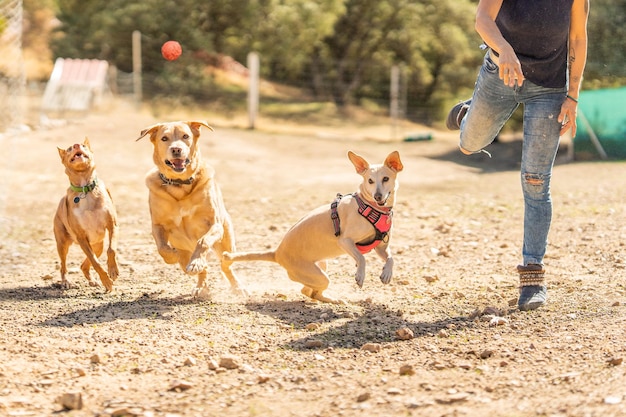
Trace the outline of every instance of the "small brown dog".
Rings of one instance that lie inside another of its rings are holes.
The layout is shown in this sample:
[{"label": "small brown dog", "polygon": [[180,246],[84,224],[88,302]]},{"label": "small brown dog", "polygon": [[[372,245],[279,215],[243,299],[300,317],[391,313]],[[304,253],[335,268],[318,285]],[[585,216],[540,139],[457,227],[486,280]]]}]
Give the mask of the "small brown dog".
[{"label": "small brown dog", "polygon": [[241,295],[247,295],[246,291],[241,288],[236,277],[222,257],[223,252],[235,250],[234,230],[231,219],[225,207],[219,187],[214,177],[215,169],[202,159],[198,143],[201,127],[212,129],[205,121],[181,121],[155,124],[142,130],[137,141],[149,134],[153,147],[153,159],[155,166],[146,176],[146,184],[149,190],[149,205],[152,222],[152,232],[159,254],[168,265],[178,263],[184,272],[190,275],[197,275],[197,284],[191,296],[205,298],[210,294],[205,282],[208,265],[207,261],[211,251],[220,259],[222,275],[230,282],[232,290]]},{"label": "small brown dog", "polygon": [[393,261],[389,248],[392,222],[392,209],[398,184],[396,176],[404,168],[397,151],[390,153],[382,164],[370,164],[362,157],[350,151],[348,157],[362,179],[358,192],[338,197],[331,204],[322,206],[308,213],[289,230],[275,250],[259,252],[225,253],[224,257],[229,263],[241,261],[268,261],[275,262],[285,268],[290,279],[303,285],[301,292],[312,299],[324,302],[337,303],[342,302],[328,297],[323,294],[329,285],[329,278],[326,272],[327,260],[345,254],[350,255],[356,262],[357,269],[355,279],[358,286],[362,287],[365,277],[365,259],[363,255],[373,249],[385,263],[380,278],[385,285],[392,279]]},{"label": "small brown dog", "polygon": [[[56,240],[58,253],[61,261],[61,287],[66,288],[72,287],[66,276],[67,272],[66,259],[71,244],[76,242],[87,256],[80,267],[90,286],[99,286],[98,282],[92,281],[90,274],[90,266],[94,268],[107,292],[112,291],[113,283],[118,276],[118,266],[116,261],[117,239],[118,228],[115,208],[110,194],[103,181],[96,177],[94,157],[89,141],[86,137],[83,144],[75,144],[66,149],[57,148],[70,181],[70,185],[65,196],[60,200],[54,220],[54,232]],[[108,274],[97,260],[103,251],[106,232],[108,232],[109,242],[107,253]]]}]

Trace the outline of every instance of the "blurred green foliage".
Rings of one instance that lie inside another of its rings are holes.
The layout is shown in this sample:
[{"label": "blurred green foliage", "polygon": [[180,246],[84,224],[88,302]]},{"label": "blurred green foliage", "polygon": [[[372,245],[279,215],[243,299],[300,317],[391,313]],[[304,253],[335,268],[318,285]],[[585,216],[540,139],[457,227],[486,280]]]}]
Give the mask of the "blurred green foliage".
[{"label": "blurred green foliage", "polygon": [[[399,65],[403,73],[401,94],[407,119],[427,123],[440,120],[450,104],[465,98],[471,93],[483,53],[479,48],[481,41],[474,29],[476,0],[214,0],[209,2],[154,0],[56,0],[56,14],[60,24],[51,42],[54,57],[105,59],[124,72],[132,72],[132,32],[136,30],[142,33],[142,58],[146,98],[181,96],[182,100],[208,101],[227,93],[238,100],[245,100],[245,91],[225,90],[205,68],[221,56],[229,56],[245,65],[248,52],[255,51],[261,56],[261,74],[264,79],[295,87],[302,91],[301,100],[333,102],[338,108],[374,101],[386,108],[390,94],[390,71],[392,66]],[[589,61],[583,88],[623,84],[625,79],[626,0],[594,0],[591,4]],[[183,56],[175,62],[167,62],[160,55],[160,46],[170,38],[179,41],[183,47]]]}]

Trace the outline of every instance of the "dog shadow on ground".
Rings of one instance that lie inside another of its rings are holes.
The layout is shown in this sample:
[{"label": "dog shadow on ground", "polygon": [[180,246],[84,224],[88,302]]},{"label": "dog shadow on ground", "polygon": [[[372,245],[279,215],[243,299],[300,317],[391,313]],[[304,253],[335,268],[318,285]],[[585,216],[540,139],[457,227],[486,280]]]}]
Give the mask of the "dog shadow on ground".
[{"label": "dog shadow on ground", "polygon": [[40,301],[53,300],[65,297],[60,289],[55,288],[51,286],[40,287],[36,286],[34,287],[17,287],[0,289],[0,302],[7,305],[13,302],[33,301],[34,302]]},{"label": "dog shadow on ground", "polygon": [[130,320],[143,319],[162,320],[167,321],[172,319],[172,314],[175,306],[192,303],[190,299],[186,301],[175,299],[150,299],[142,296],[135,300],[123,301],[117,301],[95,306],[79,309],[52,317],[40,323],[41,326],[60,327],[71,327],[79,325],[86,325],[99,324],[121,320]]},{"label": "dog shadow on ground", "polygon": [[[465,316],[452,317],[430,322],[417,322],[405,319],[398,310],[390,309],[387,305],[374,303],[370,301],[355,302],[348,305],[335,305],[306,301],[273,300],[242,303],[239,307],[226,303],[234,308],[233,314],[242,308],[258,314],[270,317],[275,321],[284,325],[305,330],[310,323],[319,323],[320,327],[311,331],[305,336],[289,341],[284,347],[294,350],[312,350],[308,343],[312,339],[321,340],[324,347],[345,348],[359,348],[366,343],[386,343],[399,341],[396,330],[407,328],[411,330],[415,338],[431,337],[440,331],[452,327],[460,329],[476,326],[474,320]],[[78,295],[69,294],[63,290],[50,286],[48,287],[14,287],[0,290],[0,302],[8,305],[12,302],[27,301],[35,303],[44,302],[51,307],[41,311],[41,316],[37,326],[69,328],[74,326],[100,324],[122,320],[134,320],[147,319],[168,321],[175,317],[177,309],[184,305],[194,309],[204,303],[187,296],[163,297],[160,292],[146,293],[132,300],[107,300],[112,296],[102,293],[93,293]],[[72,297],[77,308],[67,311],[64,300]],[[55,302],[60,305],[58,309],[53,308]]]},{"label": "dog shadow on ground", "polygon": [[66,312],[55,314],[37,324],[41,326],[58,327],[72,327],[78,325],[100,324],[117,320],[128,320],[149,318],[159,320],[170,320],[170,313],[178,306],[198,303],[189,297],[183,296],[168,298],[160,298],[158,292],[153,294],[146,293],[133,300],[117,300],[105,301],[111,296],[100,292],[87,295],[70,295],[65,291],[53,286],[47,287],[21,287],[9,288],[0,290],[0,303],[10,305],[11,302],[24,301],[52,303],[56,301],[62,304],[64,299],[70,298],[74,299],[79,298],[85,301],[80,303],[85,307]]},{"label": "dog shadow on ground", "polygon": [[[359,314],[352,313],[353,307],[349,308],[339,305],[331,305],[309,302],[274,301],[245,304],[248,309],[257,313],[270,316],[274,319],[294,327],[304,329],[311,323],[320,323],[320,329],[311,331],[307,336],[288,342],[285,347],[296,351],[327,347],[340,348],[358,349],[367,343],[380,343],[399,342],[396,331],[400,329],[407,328],[412,331],[415,338],[426,337],[431,337],[443,329],[448,329],[452,324],[457,329],[465,328],[474,326],[476,322],[468,317],[452,317],[432,322],[414,322],[406,320],[395,310],[389,309],[387,305],[368,302],[361,302],[355,303],[363,309]],[[312,340],[322,341],[321,346],[316,344],[311,348],[308,342]]]}]

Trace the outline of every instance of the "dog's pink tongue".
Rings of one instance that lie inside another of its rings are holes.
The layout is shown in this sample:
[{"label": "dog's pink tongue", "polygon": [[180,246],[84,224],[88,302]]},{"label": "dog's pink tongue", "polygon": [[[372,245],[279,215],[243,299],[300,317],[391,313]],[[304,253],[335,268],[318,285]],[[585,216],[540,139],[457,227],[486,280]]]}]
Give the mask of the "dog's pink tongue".
[{"label": "dog's pink tongue", "polygon": [[170,161],[174,169],[183,171],[186,165],[185,162],[187,161],[184,159],[172,159]]}]

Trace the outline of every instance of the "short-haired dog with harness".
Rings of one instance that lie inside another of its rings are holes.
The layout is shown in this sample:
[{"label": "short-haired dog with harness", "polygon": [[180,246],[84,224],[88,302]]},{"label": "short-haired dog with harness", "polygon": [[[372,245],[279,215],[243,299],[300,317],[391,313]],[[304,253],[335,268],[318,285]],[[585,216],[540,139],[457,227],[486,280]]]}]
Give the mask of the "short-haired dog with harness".
[{"label": "short-haired dog with harness", "polygon": [[241,261],[269,261],[278,263],[286,270],[290,279],[303,285],[301,292],[312,299],[323,302],[338,303],[343,301],[327,297],[322,293],[329,287],[329,278],[326,272],[328,259],[334,258],[346,253],[355,259],[357,268],[355,279],[358,286],[362,288],[365,277],[365,259],[364,254],[373,249],[384,262],[380,279],[385,285],[391,281],[393,270],[393,260],[389,247],[392,225],[392,209],[398,184],[396,177],[403,167],[398,151],[393,151],[387,156],[383,163],[370,165],[363,157],[349,150],[347,156],[363,179],[357,192],[345,195],[340,195],[330,204],[322,206],[310,212],[297,222],[285,235],[275,250],[257,252],[223,253],[224,259],[229,263]]}]

